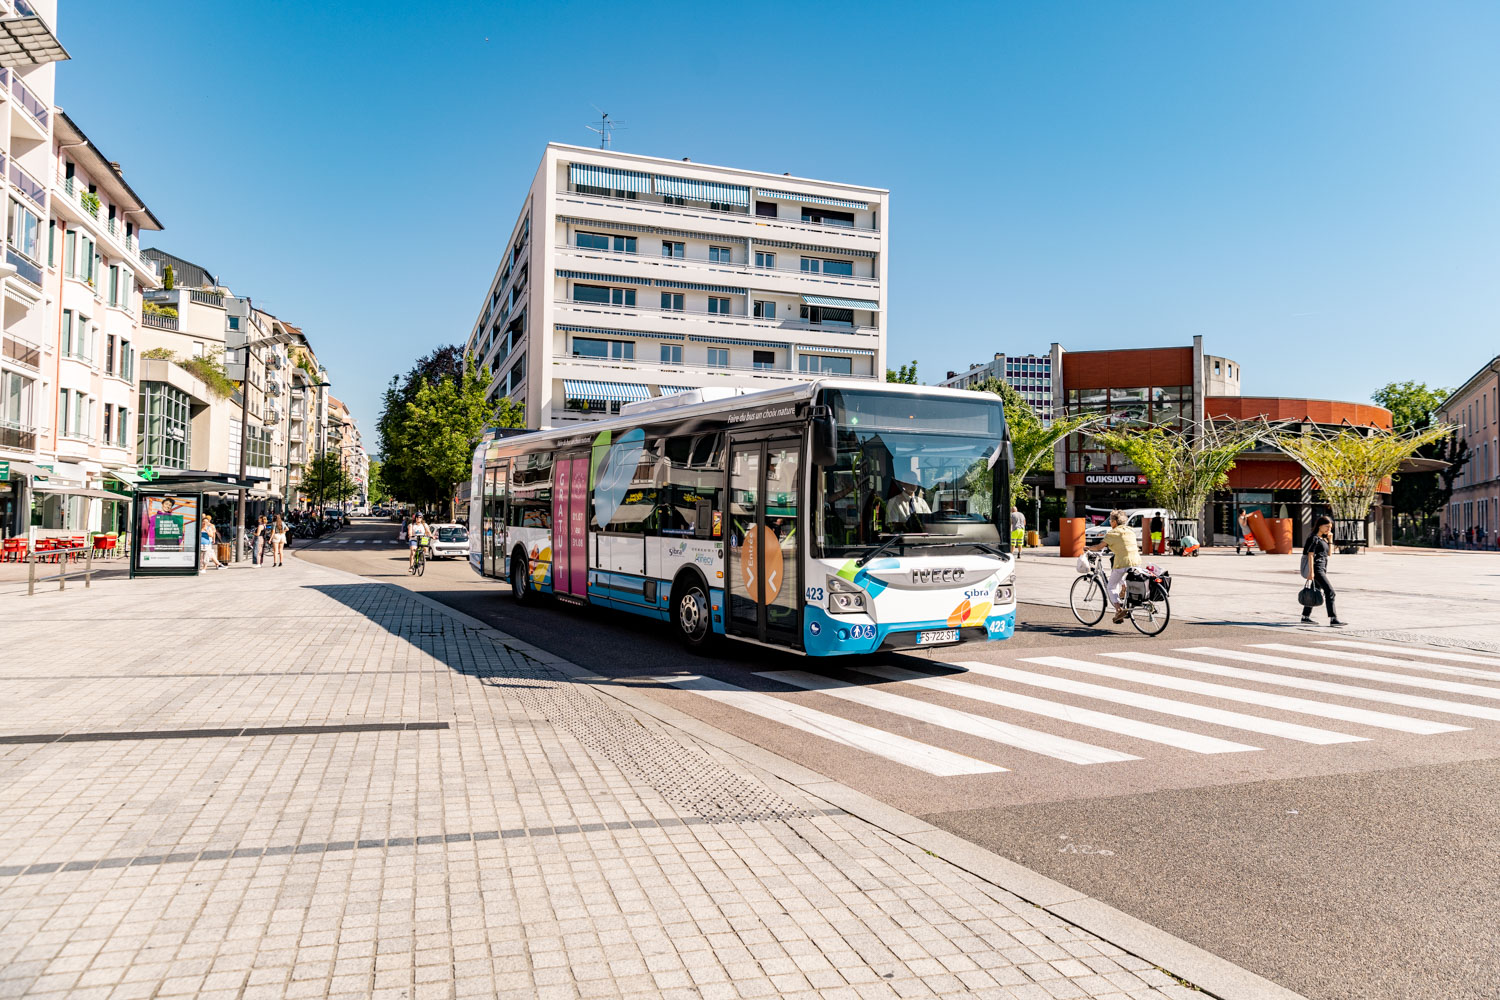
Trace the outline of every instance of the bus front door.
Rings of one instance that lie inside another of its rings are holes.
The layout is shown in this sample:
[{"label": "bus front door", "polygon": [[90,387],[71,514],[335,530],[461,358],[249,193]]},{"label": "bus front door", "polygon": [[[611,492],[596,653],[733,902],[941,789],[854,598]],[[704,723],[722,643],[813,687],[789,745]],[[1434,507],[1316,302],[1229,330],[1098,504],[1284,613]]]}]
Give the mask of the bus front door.
[{"label": "bus front door", "polygon": [[800,639],[800,541],[798,529],[800,507],[801,443],[795,438],[731,443],[729,459],[727,602],[726,630],[731,634],[780,645],[797,645]]}]

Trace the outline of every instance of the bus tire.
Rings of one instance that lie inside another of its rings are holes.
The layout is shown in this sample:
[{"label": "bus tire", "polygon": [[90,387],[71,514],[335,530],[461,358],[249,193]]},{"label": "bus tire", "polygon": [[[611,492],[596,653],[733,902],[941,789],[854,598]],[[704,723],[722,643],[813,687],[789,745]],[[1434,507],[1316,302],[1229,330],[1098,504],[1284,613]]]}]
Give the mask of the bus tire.
[{"label": "bus tire", "polygon": [[695,573],[689,572],[681,575],[674,583],[670,600],[670,611],[671,621],[679,638],[687,648],[695,652],[705,652],[712,646],[716,637],[712,624],[712,607],[709,589],[701,577]]},{"label": "bus tire", "polygon": [[509,581],[512,591],[512,596],[519,605],[530,605],[536,603],[537,595],[531,577],[527,558],[518,550],[511,559]]}]

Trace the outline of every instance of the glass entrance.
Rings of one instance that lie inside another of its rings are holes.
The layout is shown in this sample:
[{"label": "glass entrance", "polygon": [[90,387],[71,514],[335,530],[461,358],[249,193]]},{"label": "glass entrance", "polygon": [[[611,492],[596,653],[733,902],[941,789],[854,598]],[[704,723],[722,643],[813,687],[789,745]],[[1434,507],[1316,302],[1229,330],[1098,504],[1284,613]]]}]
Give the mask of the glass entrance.
[{"label": "glass entrance", "polygon": [[800,634],[800,540],[798,531],[800,506],[800,442],[793,438],[731,445],[729,487],[728,615],[726,625],[728,632],[770,642],[793,644]]},{"label": "glass entrance", "polygon": [[483,574],[494,577],[503,577],[507,571],[506,560],[503,552],[505,533],[504,497],[508,474],[508,462],[503,462],[486,470],[482,513],[483,517],[480,550]]}]

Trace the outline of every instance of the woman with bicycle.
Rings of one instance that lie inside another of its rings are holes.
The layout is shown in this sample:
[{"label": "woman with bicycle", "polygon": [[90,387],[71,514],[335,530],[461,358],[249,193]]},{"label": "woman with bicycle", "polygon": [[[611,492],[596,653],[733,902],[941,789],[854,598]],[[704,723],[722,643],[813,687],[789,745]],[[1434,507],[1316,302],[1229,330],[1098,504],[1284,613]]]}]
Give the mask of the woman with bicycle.
[{"label": "woman with bicycle", "polygon": [[419,557],[419,547],[423,545],[430,534],[430,530],[424,521],[423,517],[419,512],[415,517],[408,529],[407,534],[410,552],[409,559],[409,572],[415,572],[417,568],[417,561]]},{"label": "woman with bicycle", "polygon": [[1123,584],[1130,569],[1143,567],[1143,562],[1135,532],[1128,527],[1128,517],[1123,510],[1113,510],[1109,516],[1110,527],[1098,545],[1089,547],[1091,551],[1101,551],[1107,546],[1113,555],[1113,567],[1107,579],[1107,597],[1115,611],[1114,624],[1124,623],[1128,613],[1128,609],[1122,598]]}]

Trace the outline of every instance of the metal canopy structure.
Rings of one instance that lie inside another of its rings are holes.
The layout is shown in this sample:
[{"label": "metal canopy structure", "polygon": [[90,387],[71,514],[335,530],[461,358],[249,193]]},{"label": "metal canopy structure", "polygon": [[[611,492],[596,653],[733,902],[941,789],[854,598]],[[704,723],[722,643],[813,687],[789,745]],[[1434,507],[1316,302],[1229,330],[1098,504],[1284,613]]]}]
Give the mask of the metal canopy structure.
[{"label": "metal canopy structure", "polygon": [[[52,30],[41,17],[32,15],[0,19],[0,66],[14,68],[67,60],[71,58]],[[18,4],[18,9],[25,10],[24,6]]]}]

